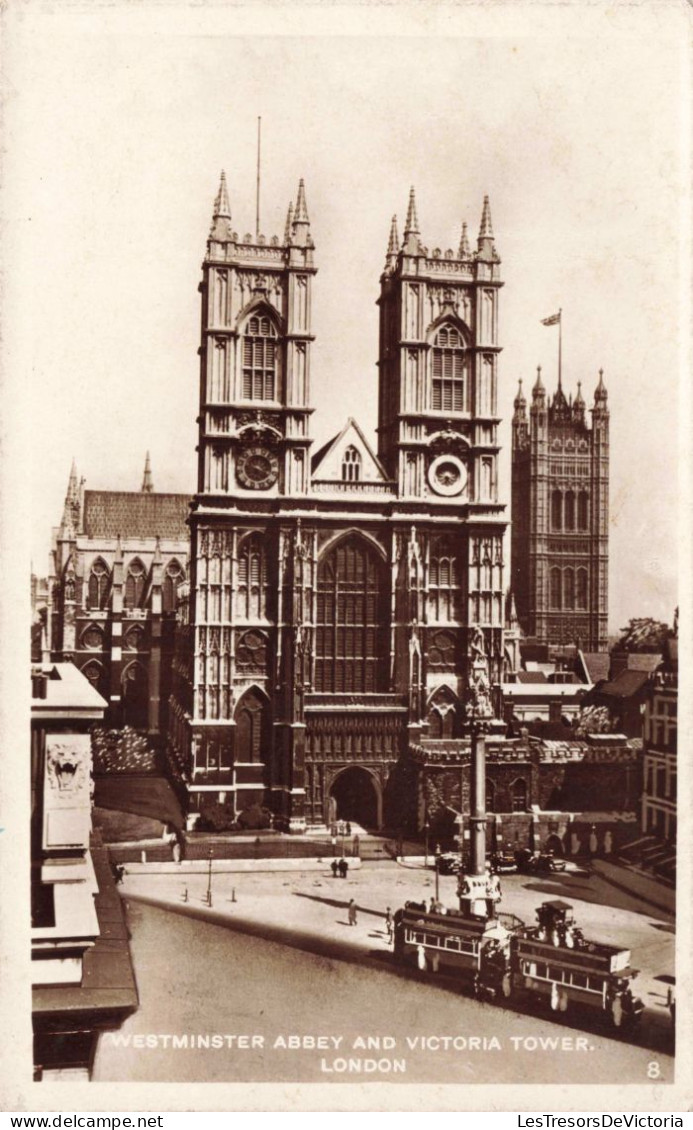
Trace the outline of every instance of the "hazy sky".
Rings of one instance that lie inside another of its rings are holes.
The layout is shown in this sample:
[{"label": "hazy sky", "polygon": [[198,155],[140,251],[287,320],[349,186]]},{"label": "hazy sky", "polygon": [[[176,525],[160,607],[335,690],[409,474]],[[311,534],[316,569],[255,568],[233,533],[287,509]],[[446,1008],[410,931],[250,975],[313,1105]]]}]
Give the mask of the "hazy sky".
[{"label": "hazy sky", "polygon": [[[505,500],[509,503],[508,460],[512,403],[520,376],[529,390],[540,362],[549,390],[555,386],[557,330],[541,327],[540,319],[564,308],[563,386],[573,393],[579,379],[589,405],[602,366],[612,409],[610,620],[613,629],[641,613],[671,619],[676,600],[678,374],[681,367],[682,295],[687,267],[679,224],[686,213],[686,127],[685,56],[676,24],[584,10],[540,26],[532,19],[541,6],[516,5],[528,18],[501,23],[502,9],[360,9],[305,12],[291,24],[279,8],[271,28],[259,11],[242,18],[231,8],[130,5],[50,8],[38,4],[13,13],[8,57],[5,324],[14,412],[5,415],[32,454],[24,470],[30,486],[28,543],[36,571],[45,572],[50,530],[60,518],[71,458],[92,488],[139,489],[146,449],[151,451],[155,489],[184,492],[194,488],[198,369],[200,267],[220,170],[226,168],[234,227],[240,234],[254,229],[256,116],[263,116],[262,232],[282,235],[287,206],[303,175],[319,270],[314,286],[313,402],[315,439],[319,444],[353,414],[371,435],[376,413],[377,298],[391,216],[396,211],[402,231],[409,186],[415,184],[422,240],[430,248],[457,248],[463,218],[476,240],[484,192],[489,194],[497,246],[502,259],[500,392]],[[19,445],[6,437],[5,455]]]}]

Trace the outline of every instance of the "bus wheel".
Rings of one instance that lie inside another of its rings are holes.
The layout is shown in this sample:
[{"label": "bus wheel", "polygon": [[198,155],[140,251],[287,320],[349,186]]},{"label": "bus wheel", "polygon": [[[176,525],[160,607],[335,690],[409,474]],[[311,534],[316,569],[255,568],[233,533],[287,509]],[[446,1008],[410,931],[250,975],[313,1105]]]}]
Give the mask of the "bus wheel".
[{"label": "bus wheel", "polygon": [[623,1023],[623,1005],[620,996],[616,996],[613,1000],[611,1007],[612,1020],[615,1028],[620,1028]]},{"label": "bus wheel", "polygon": [[512,983],[511,978],[509,973],[505,973],[502,979],[501,988],[503,997],[507,999],[511,996],[512,990]]}]

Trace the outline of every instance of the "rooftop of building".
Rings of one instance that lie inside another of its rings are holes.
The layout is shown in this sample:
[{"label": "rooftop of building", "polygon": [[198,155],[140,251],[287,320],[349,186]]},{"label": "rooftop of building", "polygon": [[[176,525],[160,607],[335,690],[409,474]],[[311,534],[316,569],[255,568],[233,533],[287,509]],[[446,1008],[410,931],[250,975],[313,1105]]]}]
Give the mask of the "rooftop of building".
[{"label": "rooftop of building", "polygon": [[32,679],[32,698],[31,703],[32,717],[43,717],[55,715],[64,716],[69,715],[100,719],[107,707],[107,703],[78,668],[69,662],[33,666],[31,671]]},{"label": "rooftop of building", "polygon": [[88,490],[84,492],[83,530],[85,535],[92,539],[121,537],[131,539],[160,538],[188,543],[189,539],[189,530],[186,522],[191,496],[187,494],[172,494],[116,491]]}]

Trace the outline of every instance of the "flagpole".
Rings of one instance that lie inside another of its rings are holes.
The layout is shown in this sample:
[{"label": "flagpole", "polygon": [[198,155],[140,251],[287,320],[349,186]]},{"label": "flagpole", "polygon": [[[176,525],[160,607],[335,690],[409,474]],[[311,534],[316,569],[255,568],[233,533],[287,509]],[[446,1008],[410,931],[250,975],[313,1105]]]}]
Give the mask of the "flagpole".
[{"label": "flagpole", "polygon": [[558,356],[558,384],[559,390],[562,386],[562,311],[559,307],[559,316],[558,320],[559,324],[559,333]]}]

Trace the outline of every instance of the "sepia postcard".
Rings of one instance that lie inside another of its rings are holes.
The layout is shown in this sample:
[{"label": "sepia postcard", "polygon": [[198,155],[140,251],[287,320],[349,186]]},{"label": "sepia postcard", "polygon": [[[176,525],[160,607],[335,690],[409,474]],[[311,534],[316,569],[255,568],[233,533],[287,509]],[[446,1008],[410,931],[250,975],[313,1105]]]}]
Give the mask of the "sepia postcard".
[{"label": "sepia postcard", "polygon": [[667,1127],[692,1106],[691,911],[690,8],[674,3],[201,4],[10,0],[3,8],[2,811],[3,1108],[15,1111],[650,1111]]}]

